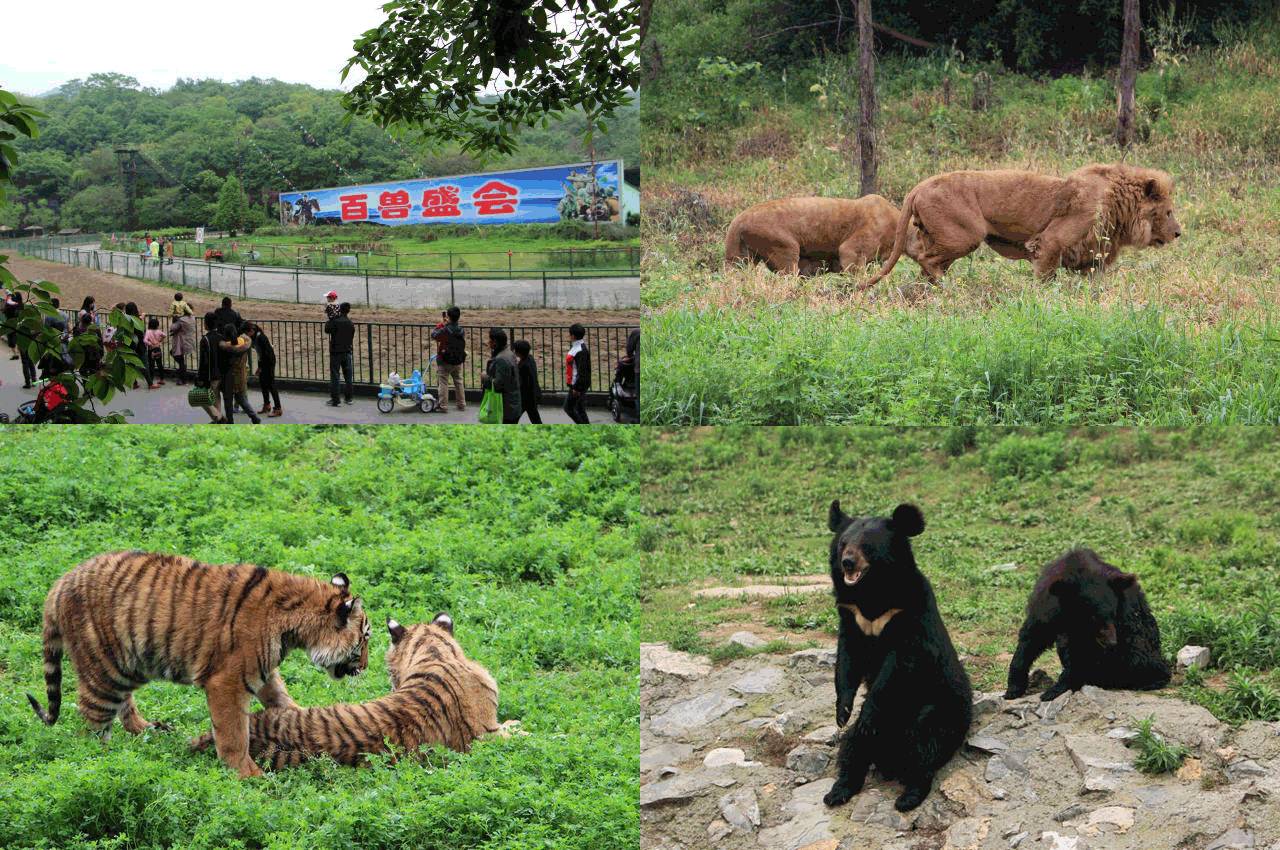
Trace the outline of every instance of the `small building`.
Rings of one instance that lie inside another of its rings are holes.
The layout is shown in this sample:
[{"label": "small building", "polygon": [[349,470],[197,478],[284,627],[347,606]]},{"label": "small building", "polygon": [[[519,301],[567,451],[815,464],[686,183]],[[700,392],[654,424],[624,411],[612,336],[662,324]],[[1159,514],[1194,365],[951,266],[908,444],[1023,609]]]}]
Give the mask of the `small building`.
[{"label": "small building", "polygon": [[82,232],[82,228],[64,228],[58,231],[57,235],[61,236],[72,235],[76,235]]}]

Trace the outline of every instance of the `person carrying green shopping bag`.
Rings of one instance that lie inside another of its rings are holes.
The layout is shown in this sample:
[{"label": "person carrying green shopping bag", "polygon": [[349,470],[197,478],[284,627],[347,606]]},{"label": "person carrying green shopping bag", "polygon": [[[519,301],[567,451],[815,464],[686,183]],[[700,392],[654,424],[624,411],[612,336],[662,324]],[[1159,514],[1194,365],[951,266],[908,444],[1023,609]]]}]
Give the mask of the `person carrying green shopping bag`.
[{"label": "person carrying green shopping bag", "polygon": [[479,422],[489,424],[516,424],[521,414],[521,399],[518,366],[514,354],[508,346],[508,336],[501,328],[490,328],[488,336],[488,341],[492,356],[486,365],[482,383],[485,392],[481,404]]}]

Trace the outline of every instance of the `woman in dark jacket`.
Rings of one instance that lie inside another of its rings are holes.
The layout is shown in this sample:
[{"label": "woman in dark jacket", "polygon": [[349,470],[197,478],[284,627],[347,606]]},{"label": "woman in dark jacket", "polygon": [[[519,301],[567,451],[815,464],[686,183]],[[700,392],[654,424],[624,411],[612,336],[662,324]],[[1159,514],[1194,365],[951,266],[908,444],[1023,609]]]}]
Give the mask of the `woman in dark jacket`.
[{"label": "woman in dark jacket", "polygon": [[531,423],[542,424],[538,406],[541,395],[536,363],[531,354],[531,344],[526,340],[518,340],[513,343],[512,348],[516,356],[520,386],[522,415],[527,414]]},{"label": "woman in dark jacket", "polygon": [[[149,386],[152,381],[151,370],[148,364],[147,350],[144,341],[145,323],[135,302],[130,301],[125,306],[125,314],[137,319],[142,329],[133,331],[133,340],[131,347],[145,368]],[[136,390],[139,385],[136,379],[131,387]]]},{"label": "woman in dark jacket", "polygon": [[221,409],[221,392],[222,372],[219,366],[219,343],[223,340],[215,327],[213,312],[207,312],[204,317],[205,334],[200,340],[197,347],[198,353],[197,369],[194,381],[195,386],[212,390],[212,404],[203,408],[215,424],[224,421]]},{"label": "woman in dark jacket", "polygon": [[[276,356],[272,345],[266,333],[256,323],[250,322],[245,325],[245,332],[251,339],[258,360],[257,373],[263,398],[263,408],[258,412],[274,418],[283,415],[280,397],[274,383],[276,363]],[[274,400],[274,409],[271,405]]]}]

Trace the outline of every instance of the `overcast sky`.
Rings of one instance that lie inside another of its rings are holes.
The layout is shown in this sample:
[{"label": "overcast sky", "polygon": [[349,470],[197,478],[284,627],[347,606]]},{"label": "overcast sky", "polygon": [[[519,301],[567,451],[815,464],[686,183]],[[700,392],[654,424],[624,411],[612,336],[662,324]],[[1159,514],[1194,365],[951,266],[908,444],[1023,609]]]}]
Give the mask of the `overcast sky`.
[{"label": "overcast sky", "polygon": [[315,0],[307,4],[274,0],[225,0],[209,5],[69,0],[5,3],[3,49],[0,53],[0,87],[30,95],[41,94],[69,80],[100,72],[117,72],[137,78],[142,85],[166,90],[179,78],[213,78],[229,82],[254,76],[307,84],[324,88],[349,88],[363,77],[355,68],[344,85],[339,83],[340,70],[353,53],[352,43],[361,33],[383,22],[382,0]]}]

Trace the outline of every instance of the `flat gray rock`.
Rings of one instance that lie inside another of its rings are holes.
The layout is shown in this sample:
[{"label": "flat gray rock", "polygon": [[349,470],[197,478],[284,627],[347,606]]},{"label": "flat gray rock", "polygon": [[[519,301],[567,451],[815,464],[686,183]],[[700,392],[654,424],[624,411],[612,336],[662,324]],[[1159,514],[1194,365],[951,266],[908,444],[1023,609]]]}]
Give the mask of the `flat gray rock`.
[{"label": "flat gray rock", "polygon": [[757,649],[766,645],[766,641],[754,634],[748,631],[739,631],[730,635],[728,643],[737,645],[749,650]]},{"label": "flat gray rock", "polygon": [[653,733],[670,737],[676,737],[706,725],[712,721],[745,704],[742,700],[734,698],[720,692],[709,692],[671,705],[665,712],[650,719],[649,728]]},{"label": "flat gray rock", "polygon": [[1252,832],[1236,828],[1225,832],[1205,847],[1205,850],[1249,850],[1255,847],[1255,838]]},{"label": "flat gray rock", "polygon": [[824,746],[808,744],[801,744],[790,751],[786,757],[786,765],[788,769],[809,777],[815,777],[821,774],[826,768],[830,761],[831,756],[829,748]]},{"label": "flat gray rock", "polygon": [[694,749],[691,745],[679,743],[664,743],[655,745],[642,747],[640,759],[640,773],[645,773],[662,767],[676,764],[692,756]]},{"label": "flat gray rock", "polygon": [[709,658],[672,650],[665,644],[642,644],[640,654],[642,681],[648,681],[663,675],[668,675],[687,680],[693,680],[706,676],[712,670]]},{"label": "flat gray rock", "polygon": [[835,666],[836,653],[834,649],[811,648],[791,653],[788,657],[790,666],[816,665],[830,667]]},{"label": "flat gray rock", "polygon": [[1209,667],[1212,659],[1211,650],[1207,647],[1191,645],[1185,645],[1177,652],[1177,666],[1183,669],[1195,667],[1204,669]]},{"label": "flat gray rock", "polygon": [[760,825],[760,812],[756,792],[751,788],[744,788],[723,795],[718,802],[718,807],[723,818],[734,830],[748,832],[752,831]]},{"label": "flat gray rock", "polygon": [[785,675],[783,669],[772,666],[768,666],[751,670],[729,685],[730,690],[745,695],[772,694],[781,688]]}]

